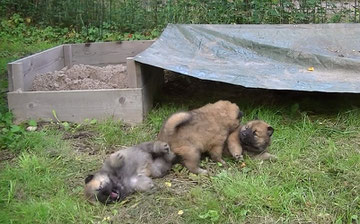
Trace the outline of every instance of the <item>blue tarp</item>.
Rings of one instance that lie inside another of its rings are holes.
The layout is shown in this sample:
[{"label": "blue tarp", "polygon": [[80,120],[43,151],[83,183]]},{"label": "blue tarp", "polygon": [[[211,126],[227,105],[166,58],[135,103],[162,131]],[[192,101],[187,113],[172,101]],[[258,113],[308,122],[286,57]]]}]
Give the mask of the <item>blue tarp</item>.
[{"label": "blue tarp", "polygon": [[360,24],[318,24],[296,25],[180,25],[169,24],[162,34],[153,45],[135,57],[135,61],[202,79],[229,83],[246,87],[272,89],[309,91],[332,92],[341,92],[360,93]]}]

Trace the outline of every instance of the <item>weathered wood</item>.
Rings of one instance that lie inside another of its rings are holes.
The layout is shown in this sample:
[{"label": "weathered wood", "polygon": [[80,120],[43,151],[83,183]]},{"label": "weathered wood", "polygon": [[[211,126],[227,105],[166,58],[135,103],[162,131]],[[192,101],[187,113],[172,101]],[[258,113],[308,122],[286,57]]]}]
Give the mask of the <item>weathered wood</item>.
[{"label": "weathered wood", "polygon": [[114,64],[119,64],[126,63],[126,58],[134,56],[141,52],[150,46],[154,41],[124,41],[120,42],[107,42],[99,43],[77,44],[72,44],[72,58],[73,64],[87,64],[91,65]]},{"label": "weathered wood", "polygon": [[8,91],[10,92],[14,90],[13,86],[12,75],[12,66],[11,64],[7,64],[8,78]]},{"label": "weathered wood", "polygon": [[[13,83],[12,82],[13,87],[21,85],[21,83],[17,83],[18,80],[23,80],[24,90],[27,91],[32,89],[32,83],[34,78],[36,74],[44,73],[62,69],[64,67],[64,63],[63,46],[61,45],[30,56],[18,60],[8,64],[15,64],[22,63],[22,67],[23,73],[22,75],[20,73],[16,74],[12,71]],[[17,75],[22,76],[18,78]]]},{"label": "weathered wood", "polygon": [[53,109],[60,121],[82,122],[87,118],[91,119],[94,118],[100,120],[110,117],[123,120],[128,123],[133,124],[143,122],[142,93],[142,88],[133,88],[129,89],[95,90],[83,90],[61,91],[39,91],[16,93],[18,92],[12,92],[8,93],[9,108],[14,113],[17,123],[29,119],[44,120],[49,121],[55,119],[52,113]]},{"label": "weathered wood", "polygon": [[[158,87],[162,76],[160,75],[154,75],[154,69],[147,69],[149,74],[145,76],[142,72],[142,64],[135,62],[131,57],[127,62],[126,58],[134,56],[144,50],[151,45],[154,41],[128,41],[130,42],[114,43],[100,43],[68,45],[62,45],[25,58],[16,61],[8,64],[9,86],[8,101],[9,107],[14,113],[16,123],[30,119],[45,120],[54,120],[52,111],[54,110],[61,121],[81,122],[87,118],[103,119],[107,117],[112,117],[116,119],[121,119],[128,123],[133,124],[141,122],[152,106],[154,93]],[[65,66],[71,66],[79,63],[98,65],[128,63],[128,73],[130,76],[130,86],[135,88],[125,89],[97,90],[46,91],[28,91],[32,89],[32,83],[35,75],[62,69]],[[160,74],[162,71],[157,70],[156,74]],[[19,89],[23,91],[15,91]]]},{"label": "weathered wood", "polygon": [[64,55],[64,66],[68,66],[66,67],[70,68],[72,67],[72,46],[69,44],[65,44],[67,45],[63,45]]},{"label": "weathered wood", "polygon": [[142,69],[140,64],[134,60],[134,57],[128,57],[127,60],[127,69],[128,81],[129,87],[134,88],[141,88],[143,85],[143,80]]},{"label": "weathered wood", "polygon": [[163,69],[147,65],[141,65],[143,69],[144,84],[142,89],[143,89],[142,93],[143,99],[143,112],[144,117],[146,116],[153,106],[154,100],[155,98],[162,86],[164,81],[164,74]]},{"label": "weathered wood", "polygon": [[18,63],[14,63],[10,66],[12,67],[11,69],[12,73],[11,71],[12,76],[13,86],[14,91],[23,91],[24,89],[24,85],[23,68],[23,64],[20,62],[16,62]]}]

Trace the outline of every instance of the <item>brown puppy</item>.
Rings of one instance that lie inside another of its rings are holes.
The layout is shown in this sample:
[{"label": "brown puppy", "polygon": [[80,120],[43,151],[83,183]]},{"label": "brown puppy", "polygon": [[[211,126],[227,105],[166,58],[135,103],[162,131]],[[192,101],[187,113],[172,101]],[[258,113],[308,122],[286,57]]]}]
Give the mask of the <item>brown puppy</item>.
[{"label": "brown puppy", "polygon": [[239,126],[240,120],[243,114],[237,105],[228,101],[219,101],[213,104],[208,104],[200,108],[187,112],[181,112],[171,115],[165,122],[158,136],[158,140],[167,142],[174,153],[182,158],[184,164],[191,172],[199,174],[208,172],[206,170],[199,168],[200,157],[202,153],[208,152],[212,159],[225,165],[222,155],[225,142],[229,134],[231,133]]},{"label": "brown puppy", "polygon": [[271,142],[271,137],[274,131],[274,130],[270,125],[263,121],[259,120],[253,120],[239,127],[233,132],[229,136],[227,140],[227,148],[230,154],[235,158],[241,160],[243,159],[243,153],[247,154],[252,157],[263,160],[276,160],[276,156],[271,154],[266,151]]}]

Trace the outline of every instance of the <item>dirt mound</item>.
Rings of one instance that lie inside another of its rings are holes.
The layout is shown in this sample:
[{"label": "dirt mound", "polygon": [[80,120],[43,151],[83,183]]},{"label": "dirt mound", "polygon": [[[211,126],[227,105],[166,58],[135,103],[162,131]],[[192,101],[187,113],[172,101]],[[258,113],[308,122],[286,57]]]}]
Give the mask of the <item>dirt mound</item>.
[{"label": "dirt mound", "polygon": [[69,90],[101,89],[105,89],[128,88],[128,80],[126,70],[126,66],[120,64],[118,65],[109,65],[102,67],[87,65],[80,64],[78,65],[74,65],[70,68],[65,67],[58,71],[41,74],[36,75],[33,82],[33,90],[38,91],[46,91]]}]

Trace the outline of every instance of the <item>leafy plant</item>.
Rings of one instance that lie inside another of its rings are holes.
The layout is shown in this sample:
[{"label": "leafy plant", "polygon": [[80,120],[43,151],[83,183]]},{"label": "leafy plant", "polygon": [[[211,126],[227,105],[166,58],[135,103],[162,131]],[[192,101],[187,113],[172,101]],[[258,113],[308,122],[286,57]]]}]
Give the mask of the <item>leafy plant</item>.
[{"label": "leafy plant", "polygon": [[52,113],[58,124],[62,126],[65,130],[66,131],[70,129],[70,125],[69,123],[65,121],[65,122],[60,121],[57,116],[56,113],[56,111],[54,110],[52,110]]},{"label": "leafy plant", "polygon": [[70,1],[40,0],[34,1],[10,0],[0,0],[0,15],[7,15],[17,27],[12,32],[24,29],[24,25],[35,25],[43,27],[60,27],[49,31],[49,38],[54,38],[53,34],[58,37],[65,37],[64,41],[74,41],[77,37],[84,41],[115,40],[116,36],[111,33],[137,33],[144,34],[150,30],[158,29],[162,30],[168,23],[193,23],[250,24],[258,24],[262,23],[271,24],[345,22],[360,22],[359,7],[355,1],[341,2],[318,0],[297,1],[287,0],[265,0],[261,1],[227,0],[211,0],[207,1],[191,0],[164,1],[152,0],[147,1],[135,0],[120,1],[106,0],[80,0]]},{"label": "leafy plant", "polygon": [[32,127],[36,127],[37,126],[37,122],[34,120],[29,120],[28,125]]},{"label": "leafy plant", "polygon": [[203,219],[207,219],[211,221],[212,223],[218,221],[219,219],[219,215],[217,211],[215,210],[208,210],[206,213],[202,214],[199,215],[199,218]]},{"label": "leafy plant", "polygon": [[12,123],[13,115],[9,112],[5,112],[7,113],[0,113],[0,149],[8,148],[12,148],[19,139],[22,138],[25,131],[23,127]]}]

